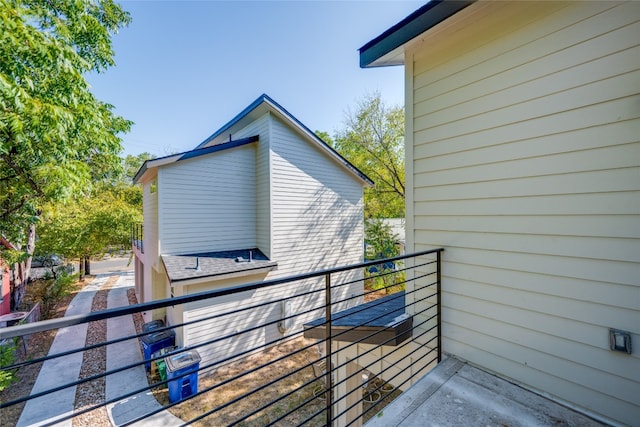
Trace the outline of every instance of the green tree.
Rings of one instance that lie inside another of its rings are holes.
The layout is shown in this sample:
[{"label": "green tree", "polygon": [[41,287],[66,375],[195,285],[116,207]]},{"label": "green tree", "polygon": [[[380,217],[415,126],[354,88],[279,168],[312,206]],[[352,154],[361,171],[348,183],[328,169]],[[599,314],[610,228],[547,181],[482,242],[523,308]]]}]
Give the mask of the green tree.
[{"label": "green tree", "polygon": [[334,140],[328,132],[316,130],[314,133],[322,140],[328,145],[333,148],[335,146],[335,142]]},{"label": "green tree", "polygon": [[[382,219],[378,218],[372,218],[365,221],[365,237],[366,251],[365,256],[367,260],[372,260],[397,257],[400,253],[398,243],[398,235],[394,233],[392,227]],[[389,262],[385,262],[365,270],[365,287],[375,290],[384,289],[386,293],[390,293],[393,286],[398,285],[403,289],[405,277],[404,271],[397,271],[398,261],[393,263]]]},{"label": "green tree", "polygon": [[33,250],[34,226],[45,204],[87,191],[93,182],[112,175],[120,166],[121,141],[118,135],[130,129],[130,122],[114,114],[112,106],[94,97],[84,76],[88,73],[103,71],[114,63],[110,37],[130,21],[130,16],[111,0],[92,1],[88,0],[62,1],[38,0],[0,0],[0,231],[32,255]]},{"label": "green tree", "polygon": [[119,185],[112,188],[104,187],[94,195],[72,202],[55,204],[50,206],[44,211],[39,229],[38,247],[41,252],[62,254],[65,258],[79,259],[82,272],[89,259],[103,256],[111,246],[125,246],[129,244],[131,225],[140,222],[142,218],[142,209],[141,191],[139,187]]},{"label": "green tree", "polygon": [[393,232],[391,225],[385,223],[383,219],[376,218],[365,221],[365,241],[367,250],[366,257],[367,259],[372,260],[383,258],[391,258],[399,255],[398,240],[398,235]]},{"label": "green tree", "polygon": [[124,169],[124,177],[127,183],[131,183],[136,174],[142,165],[145,161],[150,160],[156,158],[156,156],[147,152],[143,152],[136,156],[132,155],[128,155],[123,159]]},{"label": "green tree", "polygon": [[365,96],[358,104],[354,111],[348,111],[345,120],[345,127],[335,135],[335,149],[373,180],[376,186],[365,190],[365,218],[404,217],[405,178],[404,143],[404,111],[402,107],[387,107],[378,93]]}]

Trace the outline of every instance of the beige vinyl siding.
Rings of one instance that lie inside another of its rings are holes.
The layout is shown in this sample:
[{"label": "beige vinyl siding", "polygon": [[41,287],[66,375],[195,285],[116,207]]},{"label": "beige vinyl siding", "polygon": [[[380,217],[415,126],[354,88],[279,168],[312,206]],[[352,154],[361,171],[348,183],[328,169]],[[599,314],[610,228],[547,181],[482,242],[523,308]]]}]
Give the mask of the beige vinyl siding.
[{"label": "beige vinyl siding", "polygon": [[[242,310],[245,308],[258,305],[269,298],[268,291],[261,290],[220,297],[214,299],[189,303],[184,306],[184,322],[203,320],[184,328],[184,346],[193,346],[207,341],[212,343],[199,347],[198,351],[202,359],[201,366],[223,361],[241,352],[248,351],[266,344],[265,339],[265,328],[261,328],[248,332],[243,331],[265,323],[275,307],[269,306],[258,309]],[[249,283],[264,280],[264,274],[224,280],[199,285],[184,287],[185,295]],[[242,333],[231,338],[224,338],[238,332]]]},{"label": "beige vinyl siding", "polygon": [[165,166],[159,169],[159,176],[161,248],[162,254],[183,254],[256,247],[255,160],[255,144],[249,144]]},{"label": "beige vinyl siding", "polygon": [[[142,269],[141,277],[143,281],[142,286],[142,294],[137,296],[141,302],[147,302],[153,300],[153,291],[152,287],[153,269],[158,260],[158,204],[157,177],[153,176],[150,180],[143,183],[143,222],[144,226],[143,233],[143,252],[140,266]],[[151,191],[152,187],[155,187],[155,192]],[[148,317],[148,313],[144,312],[145,316]]]},{"label": "beige vinyl siding", "polygon": [[270,125],[270,114],[267,113],[239,131],[234,134],[234,139],[239,139],[259,135],[260,140],[256,147],[255,180],[256,220],[256,242],[257,246],[266,256],[270,258],[271,250],[271,232],[270,223],[271,205],[270,154],[270,142],[271,138]]},{"label": "beige vinyl siding", "polygon": [[634,344],[640,342],[640,108],[640,2],[530,2],[482,2],[473,5],[413,44],[406,54],[408,118],[409,170],[413,170],[409,183],[407,240],[417,250],[443,246],[443,320],[444,350],[600,416],[632,425],[640,412],[640,351],[628,355],[608,350],[608,328],[631,330]]},{"label": "beige vinyl siding", "polygon": [[[321,151],[296,133],[277,118],[271,117],[272,221],[272,258],[278,261],[278,270],[270,273],[269,278],[282,277],[361,262],[363,255],[363,185]],[[331,284],[353,282],[347,286],[337,287],[332,294],[333,301],[361,294],[363,287],[361,270],[333,275]],[[281,297],[291,296],[308,290],[324,288],[324,278],[289,284],[272,290],[272,294]],[[312,307],[322,307],[325,298],[322,291],[312,297],[294,299],[292,306],[294,314]],[[306,321],[325,316],[320,309],[295,319],[296,329]],[[335,306],[336,311],[358,304],[358,299]]]},{"label": "beige vinyl siding", "polygon": [[359,262],[363,255],[363,193],[361,183],[349,175],[329,157],[299,136],[277,119],[272,118],[272,197],[273,245],[274,257],[279,260],[279,270],[286,270],[288,275]]}]

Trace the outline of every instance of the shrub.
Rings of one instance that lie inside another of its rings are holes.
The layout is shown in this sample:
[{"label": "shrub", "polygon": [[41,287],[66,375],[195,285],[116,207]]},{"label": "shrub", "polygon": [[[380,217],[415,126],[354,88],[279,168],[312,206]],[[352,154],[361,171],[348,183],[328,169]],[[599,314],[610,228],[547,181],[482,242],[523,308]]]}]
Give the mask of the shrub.
[{"label": "shrub", "polygon": [[[365,225],[365,238],[366,248],[365,259],[370,260],[389,258],[396,257],[399,253],[397,242],[398,236],[393,233],[391,226],[382,219],[368,219]],[[396,272],[396,265],[392,262],[384,262],[382,263],[365,269],[365,285],[372,290],[376,290],[385,289],[386,293],[390,293],[390,288],[396,284],[404,285],[404,272]]]},{"label": "shrub", "polygon": [[[14,340],[8,340],[3,343],[0,343],[0,367],[4,367],[12,365],[15,361],[15,356],[16,346]],[[15,370],[0,370],[0,392],[2,391],[16,381],[15,374]]]},{"label": "shrub", "polygon": [[55,307],[60,300],[71,293],[73,286],[77,280],[78,276],[77,274],[68,274],[67,271],[62,271],[54,278],[49,277],[34,283],[33,286],[35,286],[33,293],[34,300],[39,301],[41,304],[42,315],[44,319],[50,318],[53,314]]}]

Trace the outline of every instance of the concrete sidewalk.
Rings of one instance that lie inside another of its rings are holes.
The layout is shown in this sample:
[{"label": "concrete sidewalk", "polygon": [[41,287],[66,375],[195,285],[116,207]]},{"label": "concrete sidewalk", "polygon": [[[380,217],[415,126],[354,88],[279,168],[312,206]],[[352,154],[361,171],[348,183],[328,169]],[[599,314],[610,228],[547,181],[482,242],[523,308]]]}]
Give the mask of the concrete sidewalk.
[{"label": "concrete sidewalk", "polygon": [[[106,406],[110,420],[116,426],[132,421],[161,407],[150,391],[145,391]],[[148,385],[144,364],[107,376],[106,391],[106,399],[110,400],[132,392]],[[109,345],[107,349],[107,367],[108,371],[143,360],[137,338]],[[131,315],[108,319],[107,324],[107,341],[136,334],[133,319]],[[128,305],[127,289],[133,286],[133,276],[128,277],[122,276],[123,285],[110,291],[108,297],[108,308],[114,308]],[[137,426],[178,426],[185,423],[167,411],[162,411],[133,424]]]},{"label": "concrete sidewalk", "polygon": [[[76,387],[74,386],[38,398],[27,401],[18,422],[17,427],[36,426],[46,424],[71,414],[74,409]],[[42,366],[31,393],[34,394],[54,388],[77,380],[82,366],[83,353],[79,352],[70,355],[45,361]],[[55,354],[83,347],[86,341],[87,323],[59,329],[49,351],[49,355]],[[109,275],[100,275],[78,293],[68,306],[65,316],[84,314],[91,312],[92,302],[96,292],[100,289],[107,279]],[[56,425],[71,427],[73,421],[69,419]]]},{"label": "concrete sidewalk", "polygon": [[[77,386],[73,386],[26,402],[17,426],[22,427],[48,425],[72,427],[72,419],[55,422],[73,413]],[[44,362],[32,391],[33,394],[78,380],[84,354],[80,352]],[[107,406],[110,420],[113,425],[119,425],[137,418],[162,407],[149,392],[144,392]],[[111,399],[148,385],[144,365],[139,366],[108,376],[106,380],[106,398]],[[144,360],[136,338],[107,346],[107,371]],[[52,355],[79,348],[85,345],[87,333],[87,323],[59,329],[48,354]],[[106,273],[97,275],[95,279],[78,293],[67,309],[65,316],[89,313],[96,293],[113,274]],[[128,305],[127,289],[134,287],[132,271],[117,272],[120,277],[108,294],[108,309]],[[107,340],[136,334],[132,315],[108,319],[107,324]],[[139,426],[181,426],[184,422],[166,411],[162,411],[135,424]]]}]

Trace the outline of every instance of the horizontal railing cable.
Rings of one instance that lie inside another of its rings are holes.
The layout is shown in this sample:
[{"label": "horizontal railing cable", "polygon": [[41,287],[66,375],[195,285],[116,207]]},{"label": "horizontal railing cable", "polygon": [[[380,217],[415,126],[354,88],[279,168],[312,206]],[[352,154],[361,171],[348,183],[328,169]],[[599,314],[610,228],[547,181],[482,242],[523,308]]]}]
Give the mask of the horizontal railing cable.
[{"label": "horizontal railing cable", "polygon": [[[346,378],[338,382],[336,385],[346,381],[350,378],[361,373],[377,361],[371,363],[353,373]],[[393,350],[387,353],[385,357],[398,351],[402,348],[415,340],[407,341],[398,346]],[[377,349],[377,346],[359,354],[359,357],[363,356]],[[428,329],[418,336],[418,338],[432,331],[434,327]],[[434,315],[418,325],[419,326],[433,319],[436,316]],[[431,306],[426,309],[416,314],[420,314],[433,308],[433,306]],[[384,345],[394,338],[390,338],[379,345]],[[334,367],[334,371],[338,368],[344,366],[344,364]],[[352,343],[342,349],[343,350],[352,345],[356,344],[358,343]],[[373,333],[372,332],[371,336],[380,332],[377,331]],[[414,326],[410,329],[413,330],[417,328],[417,326]],[[382,371],[383,372],[392,367],[390,366]],[[427,343],[432,341],[436,338],[431,338],[433,339],[427,341]],[[432,295],[426,298],[434,297]],[[362,339],[369,338],[366,337]]]},{"label": "horizontal railing cable", "polygon": [[[158,410],[149,413],[142,417],[131,420],[128,424],[123,424],[123,427],[141,420],[148,416],[153,415],[164,409],[170,408],[175,405],[194,398],[200,395],[214,390],[230,383],[250,374],[258,371],[266,367],[290,357],[291,355],[299,353],[316,346],[315,343],[303,347],[288,354],[275,359],[265,364],[249,369],[229,378],[197,392],[196,393],[186,397],[182,400],[173,404],[168,405]],[[199,369],[200,370],[205,370],[225,364],[221,361],[219,362],[215,362]],[[246,352],[251,353],[255,352],[255,349]],[[235,360],[236,356],[233,357]],[[304,366],[308,367],[309,365]]]},{"label": "horizontal railing cable", "polygon": [[[415,341],[415,336],[414,339],[405,341],[386,354],[385,353],[385,357],[398,351],[406,345]],[[350,375],[343,380],[339,381],[336,385],[341,383],[352,377],[365,370],[372,365],[372,363],[367,365],[361,369]],[[410,328],[412,331],[431,320],[436,316],[434,315],[419,324]],[[374,347],[357,355],[361,357],[377,349],[377,347]],[[434,328],[429,328],[417,337],[421,337],[432,330]],[[395,339],[392,337],[379,344],[384,345]],[[374,336],[381,331],[376,331],[371,333],[368,337],[365,337],[365,339],[369,337]],[[333,368],[333,370],[346,365],[344,363]],[[420,314],[432,308],[431,307],[417,314]],[[347,347],[345,347],[341,350],[343,350]],[[432,340],[426,341],[428,342]]]},{"label": "horizontal railing cable", "polygon": [[[328,269],[281,278],[228,287],[226,288],[208,291],[138,304],[99,311],[87,314],[70,316],[46,320],[40,322],[14,326],[0,329],[0,339],[26,335],[38,332],[100,320],[147,311],[185,304],[228,295],[265,288],[277,285],[318,277],[373,265],[380,264],[379,260]],[[385,259],[389,261],[393,261],[437,253],[440,249],[436,249],[408,255]]]},{"label": "horizontal railing cable", "polygon": [[[170,408],[178,403],[191,399],[237,380],[243,377],[280,361],[284,360],[292,355],[296,354],[316,346],[316,344],[310,344],[302,348],[262,365],[256,367],[237,375],[188,397],[178,402],[160,408],[137,418],[123,425],[124,426],[132,424],[157,413]],[[170,380],[164,380],[139,389],[125,395],[117,397],[111,401],[96,405],[85,410],[68,416],[66,419],[72,418],[79,415],[99,408],[107,404],[114,403],[124,398],[130,397],[139,393],[145,391],[167,384]],[[104,374],[100,374],[63,386],[50,390],[42,394],[47,394],[86,382],[94,380],[106,375],[123,371],[147,362],[148,360],[142,362],[125,366],[114,370]],[[221,365],[228,361],[256,351],[264,346],[259,346],[227,358],[228,360],[219,361],[205,366],[198,370],[204,370]],[[209,412],[206,416],[210,415],[215,412],[229,406],[253,393],[253,392],[242,396],[234,401],[217,408]],[[168,354],[175,354],[204,345],[210,344],[208,342],[197,346],[176,350]],[[380,331],[376,331],[364,337],[359,341],[354,343],[350,343],[347,347],[354,345],[361,341],[376,335]],[[313,363],[309,363],[300,368],[295,370],[296,373],[306,368],[310,367]],[[282,340],[277,340],[266,344],[265,347],[278,342]],[[281,380],[282,378],[265,385],[270,385]],[[391,338],[381,344],[382,346],[394,338]],[[315,379],[311,379],[305,386],[315,381]],[[376,349],[374,348],[363,353],[366,354]],[[430,298],[434,296],[432,295],[422,298],[425,299]],[[42,396],[41,394],[32,396],[33,398]],[[262,387],[253,391],[255,392],[265,387]],[[180,378],[181,376],[176,376],[174,379]],[[408,304],[408,306],[416,303],[416,302]],[[60,418],[57,422],[64,420]],[[424,311],[431,309],[431,306]],[[394,349],[390,354],[398,349]],[[188,373],[182,376],[188,376]]]},{"label": "horizontal railing cable", "polygon": [[[43,331],[178,305],[317,278],[319,283],[304,285],[315,287],[293,295],[285,296],[192,320],[131,335],[14,364],[0,369],[18,369],[28,365],[143,337],[147,335],[217,320],[227,316],[275,305],[284,301],[311,296],[350,285],[380,278],[385,281],[385,286],[346,297],[339,297],[329,302],[333,312],[337,307],[365,297],[370,294],[394,287],[414,284],[410,290],[388,294],[383,298],[355,306],[328,316],[332,325],[347,316],[356,315],[404,297],[404,311],[413,306],[421,308],[410,315],[415,318],[437,308],[437,313],[411,325],[402,335],[410,333],[409,338],[358,369],[332,383],[332,390],[368,370],[375,379],[393,368],[393,363],[374,372],[368,369],[397,352],[404,352],[400,358],[394,358],[395,363],[406,363],[416,352],[428,350],[420,356],[417,372],[421,372],[435,361],[424,359],[436,350],[440,353],[440,338],[437,333],[425,342],[417,342],[424,336],[439,330],[440,313],[438,304],[432,301],[434,297],[440,298],[440,248],[381,260],[376,260],[287,277],[145,303],[99,311],[93,313],[0,329],[0,339],[17,337]],[[328,309],[327,303],[305,308],[301,311],[191,345],[94,375],[7,402],[0,402],[0,409],[96,380],[167,357],[242,336],[279,323],[304,317]],[[316,347],[322,340],[297,348],[258,366],[252,367],[167,405],[161,406],[122,425],[130,425],[177,405],[211,392]],[[306,370],[327,357],[321,355],[317,358],[307,356],[307,361],[284,373],[279,374],[274,378],[185,422],[186,425],[202,420],[233,405]],[[191,375],[194,371],[188,372],[151,384],[81,409],[44,425],[53,425],[158,387],[166,387],[168,383]],[[215,369],[271,346],[303,336],[303,330],[261,344],[250,346],[218,360],[199,365],[194,372],[200,372]],[[402,264],[401,268],[384,269],[366,277],[353,280],[346,277],[329,288],[323,287],[320,279],[339,273],[382,265],[390,261],[400,261],[414,259],[412,265]],[[301,381],[295,388],[282,393],[236,418],[233,423],[242,423],[320,380],[314,376],[310,379]],[[383,318],[388,315],[383,311],[357,325],[349,325],[333,333],[328,340],[340,341],[340,337]],[[270,420],[270,424],[275,424],[315,401],[316,397],[312,395]],[[384,332],[383,328],[371,331],[362,331],[356,340],[343,344],[338,351],[345,351]],[[390,337],[366,350],[356,352],[360,359],[397,338]],[[336,415],[331,411],[327,412],[328,424],[341,417],[356,406],[357,402]],[[369,394],[377,392],[387,382],[383,381],[367,387],[361,402]],[[435,287],[435,291],[408,302],[409,296]],[[304,420],[303,424],[321,415],[327,410],[325,406]],[[345,367],[348,362],[332,364],[329,369],[332,373]],[[404,372],[399,371],[394,376],[391,372],[384,377],[389,382],[395,381]],[[436,264],[436,270],[415,274],[419,269]],[[435,274],[437,281],[426,284],[420,282]],[[394,388],[399,388],[415,378],[411,375]],[[313,328],[326,327],[326,321],[314,324]],[[422,327],[436,319],[436,325],[426,329]],[[345,394],[333,401],[332,406],[346,398]],[[373,409],[376,405],[370,405],[360,416]],[[414,271],[414,275],[405,278],[405,272]],[[436,338],[438,345],[434,347],[429,346]],[[387,275],[393,277],[392,283],[388,283]],[[426,256],[438,256],[434,258],[418,259]],[[414,331],[421,332],[414,337]],[[430,299],[431,304],[423,304]]]},{"label": "horizontal railing cable", "polygon": [[[315,343],[304,347],[303,348],[264,364],[251,369],[205,389],[183,399],[180,403],[186,400],[190,400],[202,394],[206,393],[243,377],[287,358],[294,354],[301,352],[309,348],[315,347]],[[225,404],[214,408],[201,416],[191,421],[194,422],[225,408],[268,386],[281,380],[290,375],[286,375],[281,378],[276,379],[265,385],[260,387]],[[278,340],[258,347],[250,349],[230,357],[226,360],[219,361],[201,368],[198,370],[205,370],[223,364],[229,360],[236,359],[244,353],[251,353],[259,348],[266,347],[281,340]],[[238,333],[235,333],[213,341],[235,337]],[[298,372],[312,365],[308,364],[294,371]],[[383,314],[370,320],[377,320],[385,316]],[[377,331],[365,337],[366,338],[374,336],[379,332]],[[158,410],[159,413],[163,409],[169,408],[175,405],[174,404]],[[248,329],[239,333],[239,334],[255,329],[253,328]],[[130,421],[133,423],[143,419],[141,418]],[[334,337],[341,335],[343,332],[334,335]],[[152,415],[155,413],[150,413],[145,415],[148,416]],[[423,276],[425,277],[433,273],[430,273]],[[377,305],[384,303],[380,301]],[[398,293],[398,297],[403,295]],[[270,322],[275,324],[276,321]],[[432,297],[432,295],[424,298]],[[272,402],[267,407],[274,403]],[[316,308],[310,311],[316,310]],[[209,344],[210,342],[205,343]]]},{"label": "horizontal railing cable", "polygon": [[[384,360],[384,358],[407,346],[413,342],[411,341],[407,341],[391,351],[383,357],[381,357],[374,361],[369,363],[351,375],[340,381],[344,382],[354,375],[360,374],[378,362]],[[417,345],[415,349],[406,354],[395,361],[396,364],[410,357],[415,353],[421,350],[429,343],[437,338],[433,337],[421,345]],[[422,333],[417,336],[419,338],[426,335],[434,329],[434,327],[422,331]],[[385,368],[380,370],[377,375],[379,375],[393,368],[393,365],[390,365]],[[400,372],[389,378],[388,382],[392,383],[394,379],[403,374],[403,372]],[[410,377],[395,387],[399,388],[408,381],[413,379]],[[437,346],[432,348],[429,348],[425,355],[437,350]],[[351,405],[343,411],[345,413],[356,405]],[[378,387],[373,390],[377,390],[381,387]]]},{"label": "horizontal railing cable", "polygon": [[[180,353],[185,351],[192,350],[246,333],[261,329],[265,326],[276,324],[282,320],[279,319],[249,328],[242,331],[220,337],[210,341],[182,348],[171,353],[137,362],[107,371],[85,378],[65,384],[59,386],[53,389],[47,390],[27,396],[8,402],[0,402],[0,408],[7,407],[59,391],[104,377],[154,361],[171,355]],[[39,362],[66,356],[87,350],[125,341],[158,332],[164,330],[173,329],[188,324],[198,323],[206,320],[199,319],[199,320],[173,326],[155,329],[151,331],[120,338],[97,344],[51,355],[39,358],[38,360],[30,361],[2,368],[6,370]],[[273,341],[234,355],[224,360],[226,362],[256,351],[266,346],[280,342],[281,338]],[[319,306],[289,317],[295,317],[321,309],[324,306]],[[213,366],[205,366],[199,370],[205,370]],[[224,362],[217,362],[214,366],[218,364]],[[269,304],[261,304],[256,307],[264,305]]]},{"label": "horizontal railing cable", "polygon": [[[287,358],[294,354],[296,354],[310,348],[315,347],[315,344],[311,344],[291,353],[264,364],[251,369],[205,389],[182,400],[179,403],[192,399],[200,395],[214,390],[222,386],[230,383],[243,377]],[[190,420],[190,422],[195,422],[236,403],[254,393],[278,382],[293,374],[287,374],[268,383],[244,395],[240,396],[233,400],[210,410],[195,419]],[[164,407],[137,419],[133,420],[123,426],[129,425],[149,416],[168,408],[175,406],[178,402]],[[228,358],[229,360],[233,359],[236,359],[244,353],[249,353],[253,352],[259,348],[266,347],[281,340],[276,340],[276,341],[246,351]],[[200,370],[206,370],[215,366],[221,365],[228,361],[228,360],[224,360],[206,366],[199,369]],[[229,335],[213,341],[225,339],[253,330],[253,328],[238,333]],[[311,366],[311,364],[307,364],[300,368],[295,370],[294,373],[296,373]],[[364,338],[365,339],[376,335],[380,331],[376,331]],[[426,277],[434,273],[428,273],[424,275],[410,280],[414,280],[422,277]],[[316,381],[312,379],[303,386],[305,386]],[[384,316],[384,314],[380,316],[369,320],[376,320]],[[271,401],[266,407],[270,406],[275,402]],[[334,337],[341,335],[343,332],[334,335]],[[432,297],[434,295],[431,295],[424,298],[424,299]],[[314,311],[319,308],[315,308],[308,311]],[[252,413],[247,416],[256,415]],[[297,317],[299,314],[290,317]],[[366,310],[366,308],[358,311]],[[276,321],[271,322],[272,323],[276,323]],[[400,297],[403,294],[399,294]],[[205,345],[210,343],[209,341]]]},{"label": "horizontal railing cable", "polygon": [[[338,382],[334,386],[346,381],[350,378],[361,373],[375,362],[367,365],[363,368],[350,375],[345,379]],[[399,350],[413,341],[406,341],[399,346],[398,346],[387,354],[392,354]],[[302,424],[303,424],[314,418],[324,411],[320,410],[303,421]],[[379,348],[376,346],[359,354],[359,357],[363,356]],[[375,331],[361,339],[367,339],[381,332],[379,331]],[[428,329],[418,336],[418,338],[428,333],[434,329],[432,328]],[[386,344],[395,338],[391,337],[380,344],[381,345]],[[332,370],[332,372],[345,365],[344,364],[335,366]],[[431,306],[426,309],[416,314],[420,314],[433,308],[433,306]],[[433,319],[432,317],[419,324],[419,326]],[[340,350],[341,351],[348,347],[358,343],[351,343],[347,346]],[[385,371],[391,367],[391,366],[383,370]],[[415,325],[411,330],[416,329]],[[432,339],[426,342],[430,342],[434,339]],[[432,295],[428,297],[434,297]],[[278,418],[279,420],[283,418]]]},{"label": "horizontal railing cable", "polygon": [[[321,360],[321,357],[313,362],[303,366],[303,367],[280,377],[265,385],[251,392],[239,397],[237,400],[240,400],[268,386],[278,382],[303,369],[309,367],[314,363]],[[240,422],[256,414],[262,410],[272,405],[277,401],[281,399],[282,397],[268,403],[248,414],[235,421]],[[375,331],[363,338],[363,339],[367,339],[376,335],[380,333],[380,331]],[[393,336],[379,345],[382,345],[386,344],[394,339],[396,339]],[[370,320],[377,320],[385,316],[385,312],[377,317]],[[202,418],[200,417],[190,421],[196,421]],[[359,325],[354,327],[355,328],[365,325],[363,324]],[[337,336],[341,334],[336,334],[333,339]],[[315,379],[309,382],[311,383],[315,381]],[[204,416],[210,415],[209,413]]]}]

